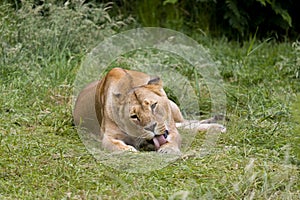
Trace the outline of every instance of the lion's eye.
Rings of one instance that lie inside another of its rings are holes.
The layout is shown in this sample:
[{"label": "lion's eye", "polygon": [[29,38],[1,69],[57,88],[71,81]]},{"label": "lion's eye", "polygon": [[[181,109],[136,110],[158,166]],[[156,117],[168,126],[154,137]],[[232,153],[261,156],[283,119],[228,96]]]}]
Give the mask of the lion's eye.
[{"label": "lion's eye", "polygon": [[133,119],[140,121],[139,120],[139,119],[137,115],[135,114],[130,116],[132,120]]},{"label": "lion's eye", "polygon": [[157,103],[158,102],[154,103],[151,105],[151,109],[154,110],[156,108],[157,104]]}]

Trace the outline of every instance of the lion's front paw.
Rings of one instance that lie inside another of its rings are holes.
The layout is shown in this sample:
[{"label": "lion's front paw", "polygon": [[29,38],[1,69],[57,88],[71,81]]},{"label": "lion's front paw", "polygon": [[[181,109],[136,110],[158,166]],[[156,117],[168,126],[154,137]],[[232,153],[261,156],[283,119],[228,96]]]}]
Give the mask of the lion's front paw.
[{"label": "lion's front paw", "polygon": [[226,132],[226,127],[220,124],[211,124],[211,127],[208,128],[208,130],[213,131],[224,133]]},{"label": "lion's front paw", "polygon": [[179,150],[178,146],[170,144],[171,143],[168,143],[163,145],[157,150],[159,153],[170,154],[174,154],[178,155],[181,154],[180,149]]},{"label": "lion's front paw", "polygon": [[138,150],[132,146],[128,145],[127,145],[121,150],[131,152],[138,152]]}]

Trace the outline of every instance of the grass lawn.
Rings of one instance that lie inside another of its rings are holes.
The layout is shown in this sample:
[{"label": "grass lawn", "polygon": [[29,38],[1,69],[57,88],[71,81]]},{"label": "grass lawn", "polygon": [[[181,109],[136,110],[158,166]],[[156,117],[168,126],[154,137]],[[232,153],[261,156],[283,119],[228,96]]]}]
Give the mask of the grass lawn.
[{"label": "grass lawn", "polygon": [[[300,199],[300,138],[299,118],[300,90],[300,44],[295,42],[276,43],[275,41],[235,43],[222,39],[211,39],[200,35],[192,37],[209,50],[213,60],[217,63],[224,82],[224,89],[227,101],[227,132],[220,136],[213,151],[204,156],[186,156],[161,169],[145,173],[131,173],[106,166],[90,154],[85,147],[72,123],[72,103],[73,83],[80,64],[89,50],[76,34],[85,30],[71,23],[70,32],[58,37],[55,33],[66,29],[52,22],[58,19],[50,19],[49,23],[52,29],[43,28],[44,22],[40,19],[30,18],[31,26],[16,18],[8,17],[14,26],[9,26],[5,18],[1,21],[5,26],[1,31],[2,50],[0,56],[0,199]],[[204,137],[200,134],[192,144],[195,149],[200,148]],[[27,38],[18,38],[15,33],[25,36],[30,30],[33,34],[36,29],[50,32],[40,32]],[[97,39],[113,33],[112,29],[106,27]],[[8,12],[8,16],[14,15]],[[21,28],[16,26],[21,24]]]}]

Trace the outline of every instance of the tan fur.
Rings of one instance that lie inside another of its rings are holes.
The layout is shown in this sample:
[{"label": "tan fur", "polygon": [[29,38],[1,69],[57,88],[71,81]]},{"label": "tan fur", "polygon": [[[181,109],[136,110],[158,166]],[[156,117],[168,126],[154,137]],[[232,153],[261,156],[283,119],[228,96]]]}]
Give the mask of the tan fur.
[{"label": "tan fur", "polygon": [[161,135],[168,131],[167,143],[163,144],[158,150],[158,152],[165,153],[180,153],[181,138],[176,127],[190,128],[202,130],[206,130],[213,126],[217,126],[224,127],[218,124],[213,125],[209,122],[193,121],[196,125],[191,128],[189,121],[184,120],[178,106],[167,98],[166,94],[163,89],[161,80],[143,73],[119,68],[114,68],[101,80],[92,83],[82,90],[77,99],[73,115],[75,124],[84,127],[89,131],[100,136],[102,140],[102,146],[106,149],[113,151],[137,151],[145,146],[153,151],[153,147],[149,142],[157,135]]}]

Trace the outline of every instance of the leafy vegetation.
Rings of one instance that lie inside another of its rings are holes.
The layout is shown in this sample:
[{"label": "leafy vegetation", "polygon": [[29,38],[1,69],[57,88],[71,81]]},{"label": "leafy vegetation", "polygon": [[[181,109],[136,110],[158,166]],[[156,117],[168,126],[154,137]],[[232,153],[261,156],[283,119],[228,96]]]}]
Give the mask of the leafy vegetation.
[{"label": "leafy vegetation", "polygon": [[[162,169],[143,174],[128,173],[111,168],[96,160],[86,149],[79,137],[72,123],[72,96],[73,82],[82,60],[87,53],[104,38],[121,30],[123,26],[132,22],[131,18],[114,17],[109,14],[109,6],[78,3],[66,5],[44,5],[35,7],[30,4],[24,4],[17,12],[7,4],[1,5],[0,10],[0,153],[0,199],[186,199],[298,199],[300,195],[299,125],[300,61],[300,46],[298,42],[277,43],[273,40],[259,41],[254,38],[243,43],[228,42],[226,38],[212,39],[196,32],[192,36],[207,48],[216,63],[224,80],[224,87],[227,97],[227,115],[230,120],[227,124],[227,133],[221,135],[213,151],[204,156],[194,155],[186,155]],[[193,142],[193,148],[200,149],[203,141],[203,136],[200,132]],[[165,65],[171,65],[177,61],[183,70],[186,63],[169,56]],[[134,61],[126,55],[121,58],[128,66]],[[187,70],[186,75],[192,77],[191,71]],[[47,13],[41,13],[46,8]]]},{"label": "leafy vegetation", "polygon": [[[256,32],[259,38],[275,37],[281,40],[288,38],[299,38],[300,25],[296,22],[299,17],[298,11],[300,8],[299,2],[295,0],[288,1],[280,0],[228,0],[224,1],[218,0],[196,0],[192,1],[184,0],[154,0],[150,1],[144,0],[137,1],[127,0],[114,1],[104,0],[67,0],[63,1],[53,0],[29,0],[30,4],[39,8],[39,12],[43,15],[47,15],[49,9],[49,5],[67,5],[72,8],[76,8],[76,4],[101,4],[106,3],[114,8],[113,13],[117,15],[133,16],[140,22],[142,26],[161,27],[169,28],[189,33],[194,32],[216,36],[225,36],[231,39],[242,41],[249,38]],[[10,2],[16,9],[21,8],[25,1],[17,0],[6,0],[3,2]]]},{"label": "leafy vegetation", "polygon": [[[196,32],[208,35],[217,36],[225,36],[231,39],[242,41],[249,38],[256,32],[259,38],[276,37],[281,40],[289,37],[298,38],[299,32],[299,26],[296,21],[299,17],[298,12],[300,5],[298,1],[268,0],[228,0],[224,1],[216,0],[197,0],[191,1],[185,0],[181,1],[175,0],[166,0],[162,1],[158,0],[150,1],[145,0],[137,1],[129,1],[119,1],[114,5],[119,8],[121,12],[130,15],[136,16],[143,26],[157,26],[170,28],[186,32],[187,33]],[[94,2],[103,2],[102,0]]]}]

